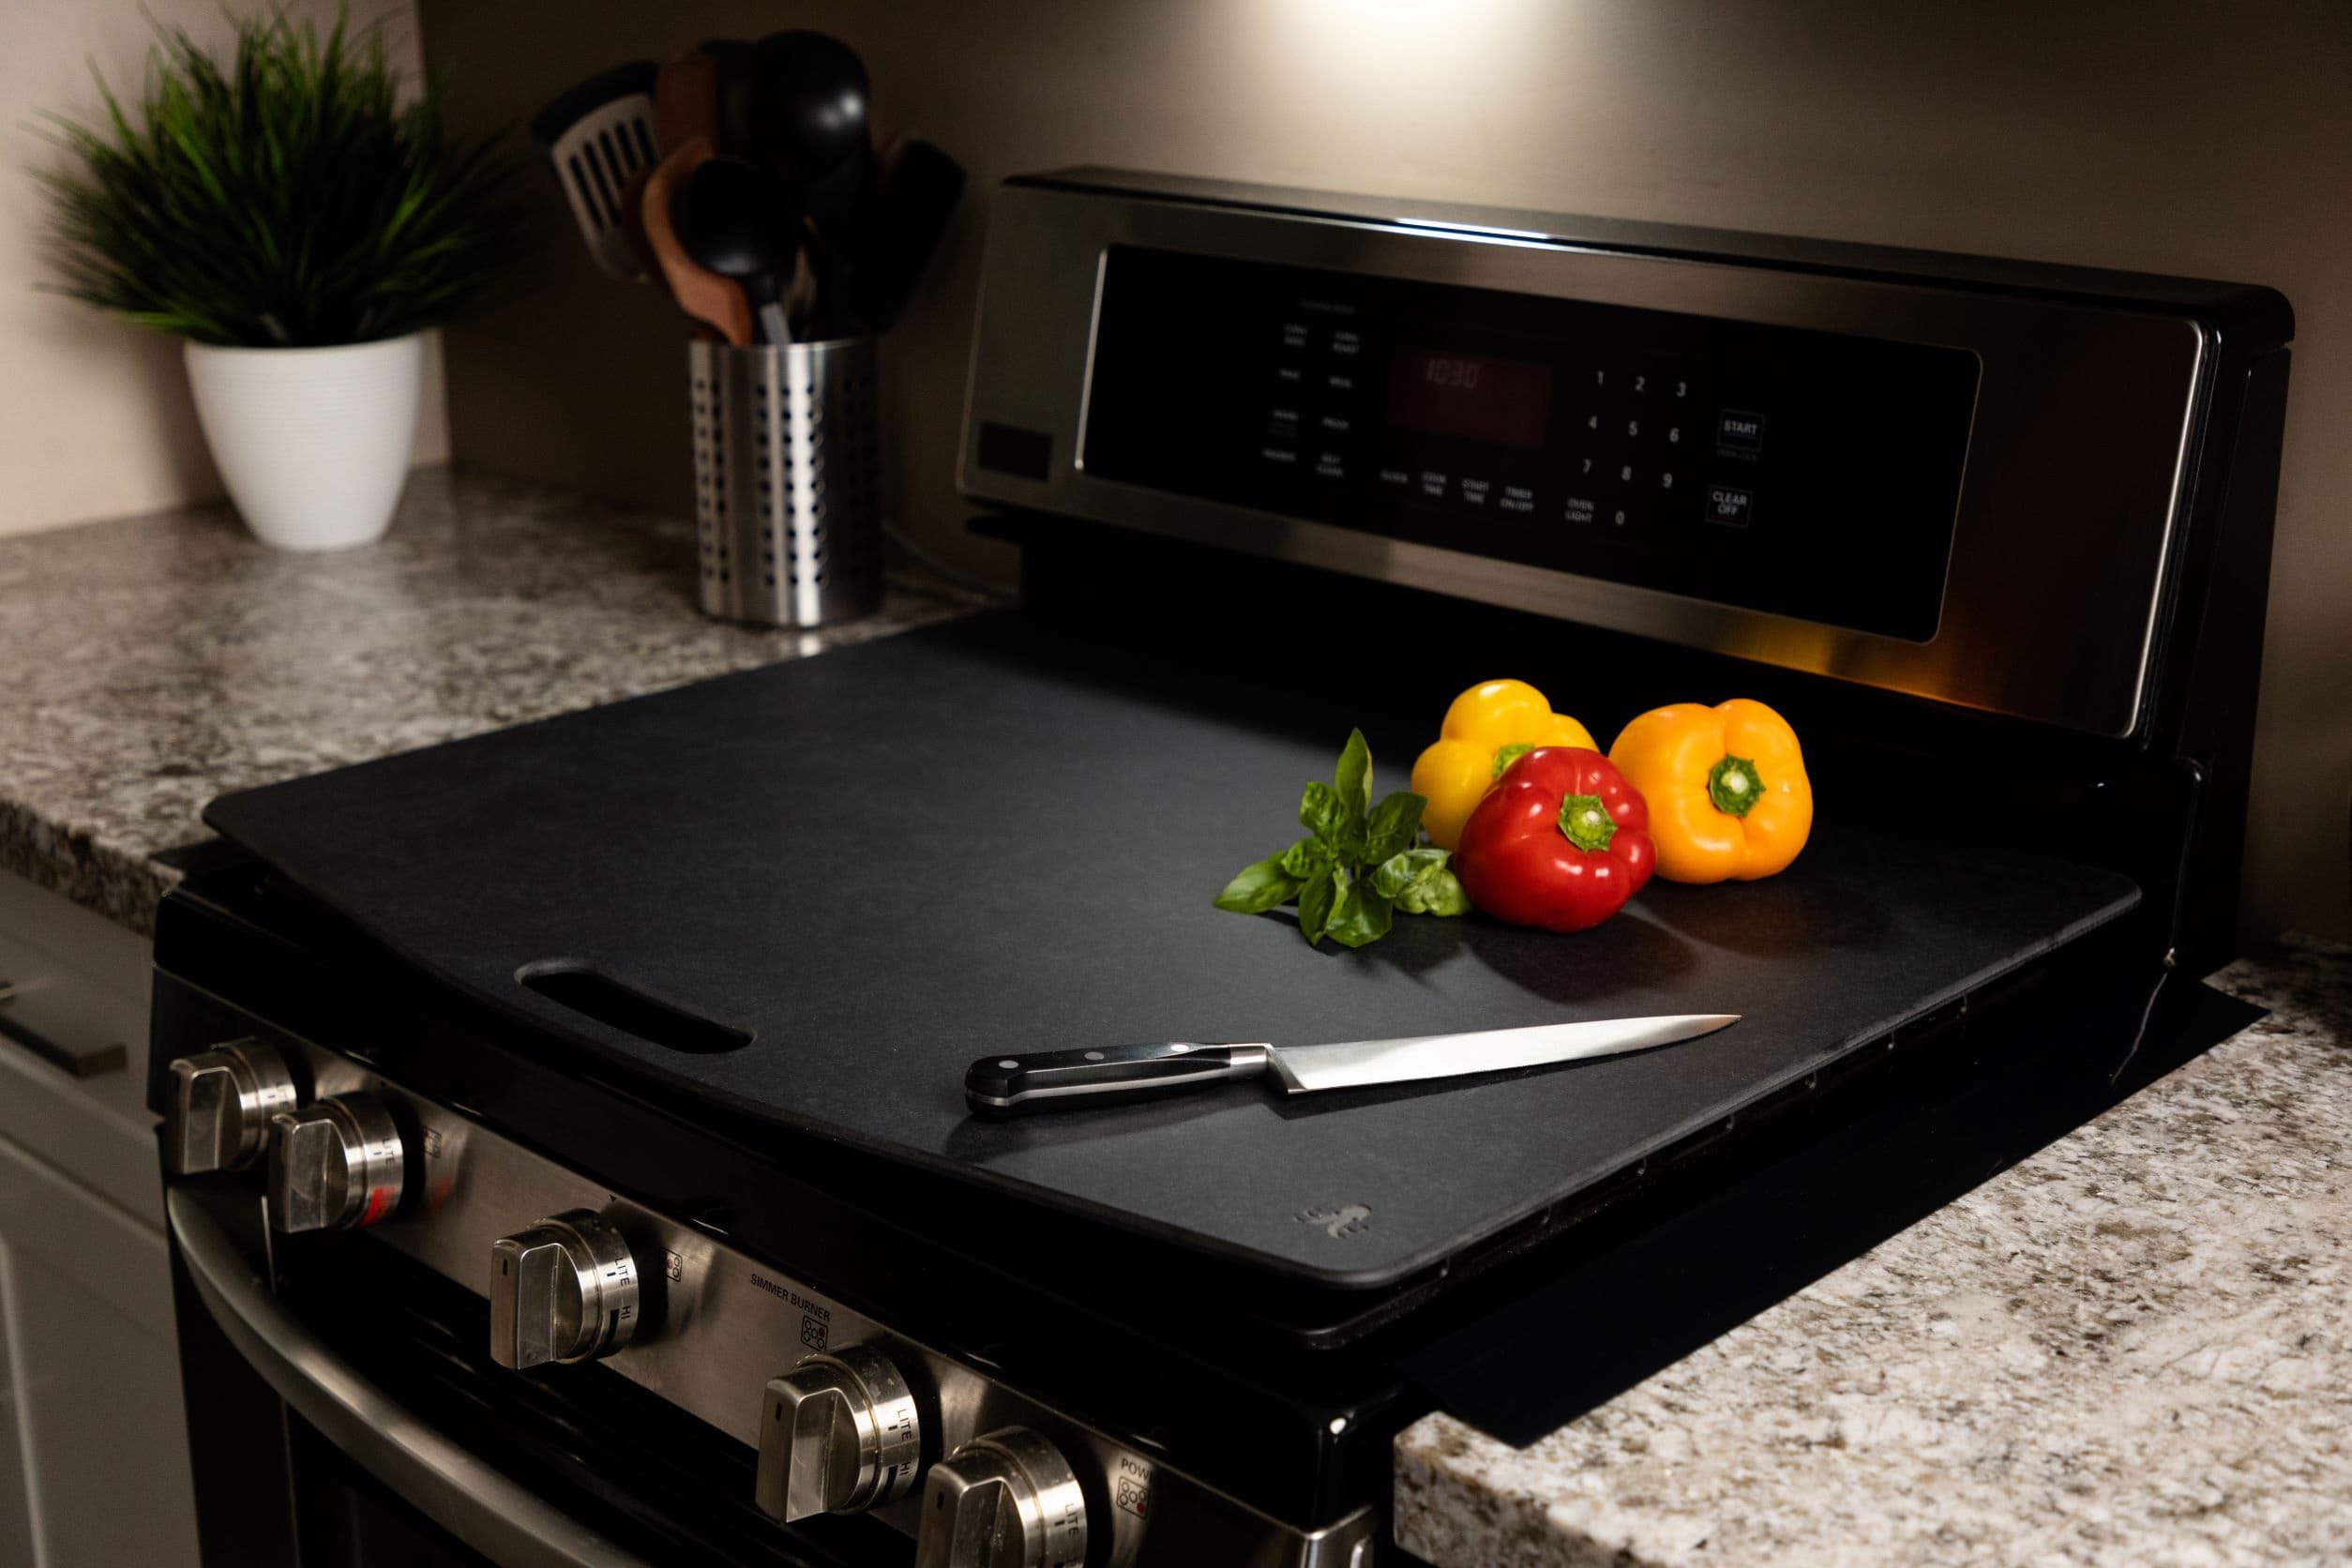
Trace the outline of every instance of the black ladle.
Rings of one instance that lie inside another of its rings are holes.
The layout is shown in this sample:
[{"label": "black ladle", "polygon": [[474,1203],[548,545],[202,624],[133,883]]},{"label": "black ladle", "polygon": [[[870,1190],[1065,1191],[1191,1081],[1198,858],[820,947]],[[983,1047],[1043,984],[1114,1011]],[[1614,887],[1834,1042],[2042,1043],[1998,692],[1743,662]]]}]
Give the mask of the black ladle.
[{"label": "black ladle", "polygon": [[672,218],[680,243],[698,265],[740,281],[768,343],[781,347],[793,340],[781,297],[796,268],[804,233],[797,204],[784,186],[761,167],[742,158],[720,155],[694,167],[678,194]]},{"label": "black ladle", "polygon": [[754,43],[705,43],[720,58],[719,115],[724,150],[753,159],[785,185],[810,221],[809,254],[817,277],[820,329],[826,336],[845,336],[859,329],[852,309],[853,275],[861,269],[869,243],[875,164],[868,128],[869,77],[855,51],[827,36],[805,29],[774,34]]},{"label": "black ladle", "polygon": [[814,31],[795,30],[772,35],[724,59],[720,109],[725,150],[753,158],[788,186],[807,189],[864,149],[870,155],[868,125],[869,77],[858,54],[837,40]]}]

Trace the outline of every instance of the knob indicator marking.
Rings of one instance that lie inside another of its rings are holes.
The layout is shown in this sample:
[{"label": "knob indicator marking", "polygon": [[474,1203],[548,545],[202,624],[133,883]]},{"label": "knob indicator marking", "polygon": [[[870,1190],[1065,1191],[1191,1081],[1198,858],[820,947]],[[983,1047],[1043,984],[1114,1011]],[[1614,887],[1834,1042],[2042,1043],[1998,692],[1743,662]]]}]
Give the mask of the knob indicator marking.
[{"label": "knob indicator marking", "polygon": [[521,1370],[551,1362],[577,1363],[610,1355],[629,1342],[640,1321],[640,1280],[629,1246],[611,1221],[594,1210],[580,1209],[549,1217],[527,1229],[493,1243],[491,1261],[491,1355],[499,1365]]},{"label": "knob indicator marking", "polygon": [[824,1514],[854,1514],[895,1500],[912,1488],[920,1457],[920,1425],[915,1403],[895,1364],[876,1350],[862,1346],[804,1357],[790,1373],[771,1380],[764,1389],[755,1497],[763,1511],[789,1523]]},{"label": "knob indicator marking", "polygon": [[170,1065],[173,1084],[166,1119],[165,1155],[173,1174],[190,1175],[245,1168],[264,1153],[273,1115],[294,1108],[300,1095],[283,1056],[257,1040],[238,1040],[173,1061]]},{"label": "knob indicator marking", "polygon": [[268,1185],[271,1223],[281,1232],[363,1227],[376,1223],[395,1210],[404,1190],[406,1155],[402,1138],[384,1103],[369,1093],[351,1093],[328,1098],[300,1111],[282,1111],[273,1117]]},{"label": "knob indicator marking", "polygon": [[1066,1460],[1050,1441],[1025,1427],[1007,1427],[973,1439],[927,1471],[915,1568],[1084,1568],[1089,1522],[1083,1494]]}]

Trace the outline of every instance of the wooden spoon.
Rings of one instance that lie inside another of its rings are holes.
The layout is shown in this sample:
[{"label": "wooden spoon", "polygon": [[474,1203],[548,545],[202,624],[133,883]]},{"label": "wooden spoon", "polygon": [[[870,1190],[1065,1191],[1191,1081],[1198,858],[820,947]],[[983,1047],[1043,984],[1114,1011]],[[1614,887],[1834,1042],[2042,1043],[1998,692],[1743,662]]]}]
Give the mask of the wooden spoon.
[{"label": "wooden spoon", "polygon": [[694,136],[663,158],[647,178],[640,208],[645,235],[671,295],[687,317],[712,326],[725,343],[747,347],[753,340],[753,315],[744,290],[735,282],[695,264],[677,236],[672,218],[673,203],[687,173],[716,155],[709,138]]},{"label": "wooden spoon", "polygon": [[719,59],[699,47],[659,66],[653,89],[656,148],[658,155],[666,155],[695,137],[710,138],[716,147],[719,141]]},{"label": "wooden spoon", "polygon": [[643,280],[660,278],[659,264],[645,234],[642,214],[643,191],[654,167],[650,164],[640,168],[631,174],[624,188],[619,202],[619,227]]}]

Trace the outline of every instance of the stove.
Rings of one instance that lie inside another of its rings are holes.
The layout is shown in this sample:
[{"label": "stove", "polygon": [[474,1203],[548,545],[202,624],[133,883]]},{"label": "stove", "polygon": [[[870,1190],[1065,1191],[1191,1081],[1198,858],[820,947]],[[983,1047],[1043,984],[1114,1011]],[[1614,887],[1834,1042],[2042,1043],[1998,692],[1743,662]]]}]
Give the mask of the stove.
[{"label": "stove", "polygon": [[[1020,608],[215,802],[219,834],[159,914],[156,1071],[206,1560],[854,1563],[1047,1568],[1349,1568],[1402,1560],[1385,1537],[1392,1435],[1439,1402],[1506,1438],[1547,1431],[1969,1186],[2193,1051],[2214,1024],[2192,977],[2230,949],[2290,318],[2260,289],[1083,170],[1011,181],[996,198],[969,390],[961,472],[983,530],[1022,548]],[[1394,772],[1459,686],[1507,670],[1561,696],[1601,732],[1659,701],[1754,694],[1797,719],[1823,807],[1814,844],[1783,878],[1734,888],[1651,887],[1623,917],[1576,938],[1425,920],[1349,955],[1208,905],[1353,725]],[[1568,1070],[1328,1095],[1301,1109],[1241,1085],[1179,1100],[1004,1123],[967,1115],[961,1070],[977,1056],[1098,1041],[1389,1036],[1642,1012],[1740,1011],[1722,1035]]]}]

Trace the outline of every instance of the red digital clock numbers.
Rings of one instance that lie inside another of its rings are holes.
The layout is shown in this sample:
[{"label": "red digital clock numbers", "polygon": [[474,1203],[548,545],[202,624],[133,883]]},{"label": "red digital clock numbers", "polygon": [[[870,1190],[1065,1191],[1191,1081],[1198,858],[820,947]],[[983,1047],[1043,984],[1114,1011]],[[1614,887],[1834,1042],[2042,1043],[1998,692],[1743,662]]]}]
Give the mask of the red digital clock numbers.
[{"label": "red digital clock numbers", "polygon": [[1553,369],[1548,366],[1408,346],[1398,351],[1393,369],[1389,415],[1393,425],[1510,445],[1535,447],[1542,445],[1548,418]]}]

